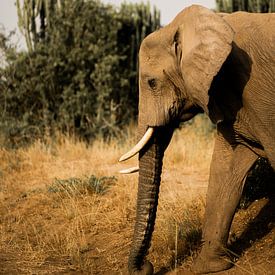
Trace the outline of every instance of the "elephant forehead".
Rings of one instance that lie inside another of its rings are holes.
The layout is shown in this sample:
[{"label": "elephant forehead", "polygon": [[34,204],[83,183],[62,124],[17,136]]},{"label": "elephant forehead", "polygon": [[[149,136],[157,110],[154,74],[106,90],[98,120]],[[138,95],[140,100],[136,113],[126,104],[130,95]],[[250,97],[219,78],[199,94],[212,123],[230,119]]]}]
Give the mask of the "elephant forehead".
[{"label": "elephant forehead", "polygon": [[140,52],[140,65],[143,66],[147,65],[150,66],[150,65],[153,66],[160,63],[162,61],[161,54],[162,51],[163,50],[154,48],[155,49],[148,49]]},{"label": "elephant forehead", "polygon": [[163,76],[163,72],[165,69],[165,71],[169,69],[173,62],[172,58],[169,54],[169,52],[162,49],[156,50],[155,49],[149,52],[140,54],[139,64],[140,76],[145,75],[150,76],[155,75],[155,77],[159,77]]},{"label": "elephant forehead", "polygon": [[150,34],[149,36],[144,39],[141,45],[139,54],[140,60],[140,61],[154,63],[160,61],[160,59],[165,58],[166,55],[168,55],[168,49],[170,44],[167,42],[169,41],[168,36],[170,35],[165,35],[165,30],[167,30],[163,28],[163,29]]},{"label": "elephant forehead", "polygon": [[160,64],[156,62],[152,62],[152,63],[141,65],[140,66],[140,70],[139,72],[141,80],[143,80],[151,78],[160,78],[163,76],[163,72],[161,64]]},{"label": "elephant forehead", "polygon": [[139,70],[141,79],[144,80],[148,78],[159,78],[163,76],[163,62],[164,61],[153,58],[154,59],[147,58],[149,59],[145,59],[145,61],[141,61],[140,64]]}]

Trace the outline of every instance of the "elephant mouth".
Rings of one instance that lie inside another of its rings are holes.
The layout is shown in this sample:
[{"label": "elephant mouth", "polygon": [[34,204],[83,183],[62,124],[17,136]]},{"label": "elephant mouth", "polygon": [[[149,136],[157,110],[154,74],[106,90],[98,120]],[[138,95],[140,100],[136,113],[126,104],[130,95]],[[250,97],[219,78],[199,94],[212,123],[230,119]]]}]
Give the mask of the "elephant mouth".
[{"label": "elephant mouth", "polygon": [[[148,127],[148,128],[144,135],[143,136],[135,146],[122,156],[120,157],[119,162],[121,162],[127,160],[131,158],[141,151],[146,145],[149,141],[153,135],[154,131],[154,128],[152,127]],[[128,169],[120,171],[123,173],[125,173],[128,171],[126,170]],[[137,172],[135,168],[133,171]],[[132,171],[132,169],[129,169],[129,171]]]},{"label": "elephant mouth", "polygon": [[[155,131],[155,127],[153,127],[149,126],[147,130],[143,136],[138,142],[135,146],[126,153],[120,157],[119,162],[122,162],[127,160],[133,157],[141,151],[148,143],[152,137]],[[135,173],[139,171],[139,167],[138,166],[134,166],[126,169],[120,170],[119,173],[124,174],[130,174]],[[180,122],[179,120],[175,120],[170,123],[172,125],[174,129],[178,128],[180,124]]]},{"label": "elephant mouth", "polygon": [[[119,158],[119,162],[122,162],[127,160],[133,157],[137,154],[145,147],[152,137],[155,131],[155,129],[156,127],[149,126],[146,131],[145,133],[141,138],[136,144],[135,146],[134,146],[126,153]],[[124,174],[128,174],[135,173],[139,171],[139,167],[138,166],[134,166],[136,167],[133,167],[125,169],[119,171],[119,173]],[[180,127],[179,126],[181,121],[178,118],[178,116],[174,116],[177,117],[170,121],[170,126],[175,129]],[[176,113],[174,112],[173,112],[174,114]]]}]

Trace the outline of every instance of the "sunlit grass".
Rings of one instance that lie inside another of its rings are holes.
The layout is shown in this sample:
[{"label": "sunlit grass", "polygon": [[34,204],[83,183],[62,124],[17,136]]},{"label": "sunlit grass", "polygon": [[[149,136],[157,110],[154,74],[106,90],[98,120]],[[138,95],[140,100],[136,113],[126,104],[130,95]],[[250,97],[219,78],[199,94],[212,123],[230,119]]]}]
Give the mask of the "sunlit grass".
[{"label": "sunlit grass", "polygon": [[[89,145],[74,138],[63,136],[43,143],[38,141],[28,148],[11,151],[0,149],[1,182],[0,194],[1,200],[1,208],[0,213],[2,218],[0,226],[1,238],[0,253],[11,253],[21,272],[35,272],[49,270],[49,266],[57,272],[81,271],[95,274],[101,272],[120,271],[127,266],[127,260],[134,223],[137,187],[137,175],[119,175],[118,170],[137,164],[137,157],[123,164],[118,164],[118,158],[136,142],[135,127],[131,126],[120,140],[110,140],[107,144],[100,139]],[[193,124],[177,130],[165,155],[162,182],[156,226],[150,257],[156,268],[163,266],[174,267],[180,259],[188,255],[199,240],[204,203],[204,196],[213,144],[213,132],[209,130],[209,126],[203,117],[198,117]]]}]

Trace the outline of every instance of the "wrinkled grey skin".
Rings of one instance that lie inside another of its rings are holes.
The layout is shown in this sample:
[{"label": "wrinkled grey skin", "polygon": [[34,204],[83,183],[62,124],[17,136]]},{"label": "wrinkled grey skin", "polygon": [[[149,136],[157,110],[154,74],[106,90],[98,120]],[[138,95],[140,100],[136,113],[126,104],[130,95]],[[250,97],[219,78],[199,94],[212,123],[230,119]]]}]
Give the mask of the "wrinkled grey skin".
[{"label": "wrinkled grey skin", "polygon": [[203,246],[200,254],[194,263],[193,272],[198,273],[216,272],[232,267],[225,252],[231,223],[242,192],[245,179],[250,168],[259,156],[267,158],[274,169],[275,165],[275,91],[274,83],[275,67],[275,41],[274,36],[275,14],[251,14],[240,12],[229,15],[218,15],[209,10],[199,6],[192,6],[182,11],[169,25],[150,35],[142,42],[139,55],[140,66],[139,134],[143,135],[149,126],[154,127],[156,131],[149,143],[139,154],[139,182],[137,204],[137,214],[132,246],[129,258],[128,267],[130,274],[153,274],[153,266],[144,259],[148,252],[155,221],[164,151],[170,142],[173,132],[179,121],[186,121],[204,111],[217,126],[217,135],[212,159],[203,230]]}]

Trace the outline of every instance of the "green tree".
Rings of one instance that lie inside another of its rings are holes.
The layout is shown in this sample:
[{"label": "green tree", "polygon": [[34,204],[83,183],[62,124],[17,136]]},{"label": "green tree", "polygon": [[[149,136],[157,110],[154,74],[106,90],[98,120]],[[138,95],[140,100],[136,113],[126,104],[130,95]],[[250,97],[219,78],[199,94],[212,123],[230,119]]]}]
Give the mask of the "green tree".
[{"label": "green tree", "polygon": [[239,11],[258,12],[263,13],[270,12],[274,12],[275,10],[275,0],[216,0],[217,8],[218,11],[223,12],[230,12]]},{"label": "green tree", "polygon": [[137,85],[138,81],[137,58],[138,49],[142,39],[148,34],[160,26],[159,13],[156,9],[151,10],[149,5],[139,4],[131,5],[123,4],[119,10],[110,5],[105,5],[98,1],[70,0],[51,1],[41,0],[27,0],[17,2],[21,29],[25,35],[28,46],[28,52],[23,53],[8,64],[4,71],[5,75],[6,110],[6,114],[1,123],[6,129],[8,140],[16,140],[25,136],[24,142],[29,137],[43,137],[44,133],[53,134],[57,130],[79,136],[91,141],[97,134],[106,138],[119,133],[119,129],[135,118],[137,111]]}]

